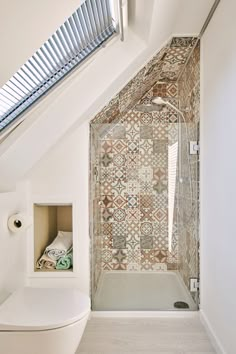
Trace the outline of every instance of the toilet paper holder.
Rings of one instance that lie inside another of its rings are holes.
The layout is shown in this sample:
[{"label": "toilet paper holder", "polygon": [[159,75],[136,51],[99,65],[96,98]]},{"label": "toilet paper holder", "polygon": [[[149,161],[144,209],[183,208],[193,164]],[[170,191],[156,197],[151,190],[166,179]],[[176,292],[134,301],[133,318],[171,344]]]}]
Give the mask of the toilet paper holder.
[{"label": "toilet paper holder", "polygon": [[22,213],[15,213],[17,214],[12,214],[8,219],[7,224],[8,228],[11,232],[16,233],[25,230],[30,224],[28,219],[26,215]]}]

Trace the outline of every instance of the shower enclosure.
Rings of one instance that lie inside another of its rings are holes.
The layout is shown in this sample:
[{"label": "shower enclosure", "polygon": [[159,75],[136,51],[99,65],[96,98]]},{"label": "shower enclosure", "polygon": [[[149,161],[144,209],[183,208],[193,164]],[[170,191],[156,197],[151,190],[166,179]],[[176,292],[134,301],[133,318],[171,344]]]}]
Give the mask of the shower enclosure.
[{"label": "shower enclosure", "polygon": [[[199,216],[199,154],[197,149],[199,138],[199,43],[191,39],[184,41],[172,41],[164,57],[162,52],[154,63],[148,64],[138,75],[143,77],[152,70],[153,79],[158,76],[159,80],[150,81],[151,87],[140,94],[132,95],[135,78],[120,93],[90,125],[91,181],[91,220],[90,224],[91,238],[91,293],[93,310],[172,310],[176,309],[194,310],[198,309],[199,291],[198,287],[199,277],[199,238],[198,234]],[[184,55],[175,76],[166,73],[160,77],[158,70],[163,73],[169,54],[177,61],[181,53]],[[122,105],[124,96],[129,96],[129,104]],[[195,147],[190,152],[190,145]],[[109,119],[100,119],[104,116]]]}]

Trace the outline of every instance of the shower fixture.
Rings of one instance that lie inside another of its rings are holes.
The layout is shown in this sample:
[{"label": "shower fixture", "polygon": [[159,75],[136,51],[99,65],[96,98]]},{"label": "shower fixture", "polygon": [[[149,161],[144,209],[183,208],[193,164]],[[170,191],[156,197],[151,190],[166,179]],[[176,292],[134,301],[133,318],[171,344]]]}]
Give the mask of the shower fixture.
[{"label": "shower fixture", "polygon": [[[140,104],[136,105],[135,109],[138,111],[143,112],[145,113],[159,111],[157,112],[163,111],[164,107],[168,107],[178,113],[182,118],[184,125],[185,128],[187,141],[189,142],[189,135],[188,128],[184,114],[185,113],[190,112],[188,108],[179,109],[171,103],[169,101],[165,100],[161,97],[156,97],[152,99],[151,103],[145,104]],[[178,144],[179,156],[179,175],[178,179],[180,184],[183,184],[186,179],[183,177],[182,172],[182,161],[181,144],[182,143]],[[193,200],[193,193],[192,186],[191,173],[190,160],[188,148],[187,146],[187,157],[188,161],[189,177],[190,197],[192,203]],[[182,131],[181,130],[181,124],[178,124],[179,136],[179,141],[181,142]],[[198,150],[199,149],[198,145],[196,145]]]},{"label": "shower fixture", "polygon": [[167,106],[174,110],[181,115],[184,121],[185,121],[185,119],[183,115],[183,112],[188,112],[189,110],[188,108],[184,108],[180,110],[175,106],[169,102],[165,100],[161,97],[156,97],[150,102],[152,103],[142,104],[138,104],[133,108],[136,110],[145,113],[160,111],[162,111],[166,105]]},{"label": "shower fixture", "polygon": [[168,101],[165,100],[161,97],[157,97],[152,100],[152,105],[153,107],[158,106],[162,108],[157,110],[161,110],[165,107],[163,106],[168,106],[170,108],[174,110],[178,113],[180,114],[186,124],[185,119],[183,112],[183,111],[187,112],[188,110],[189,109],[180,110],[175,106]]},{"label": "shower fixture", "polygon": [[147,113],[156,111],[160,111],[162,110],[164,106],[159,105],[152,103],[148,103],[146,104],[138,104],[133,108],[137,111],[139,111],[143,113]]}]

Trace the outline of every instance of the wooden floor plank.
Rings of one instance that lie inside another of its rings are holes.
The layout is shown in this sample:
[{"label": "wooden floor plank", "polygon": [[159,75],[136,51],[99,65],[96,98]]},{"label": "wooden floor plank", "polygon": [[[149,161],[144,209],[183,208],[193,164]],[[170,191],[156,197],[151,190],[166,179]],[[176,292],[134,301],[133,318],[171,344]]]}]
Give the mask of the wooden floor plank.
[{"label": "wooden floor plank", "polygon": [[198,318],[137,318],[133,319],[125,318],[92,318],[88,323],[78,350],[76,354],[133,354],[135,353],[142,354],[216,354],[205,331]]}]

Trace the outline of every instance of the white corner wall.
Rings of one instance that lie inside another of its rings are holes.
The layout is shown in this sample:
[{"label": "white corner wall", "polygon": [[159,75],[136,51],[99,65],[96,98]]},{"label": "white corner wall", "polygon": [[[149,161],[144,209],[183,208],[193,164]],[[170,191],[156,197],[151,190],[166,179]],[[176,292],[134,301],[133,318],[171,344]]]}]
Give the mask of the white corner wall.
[{"label": "white corner wall", "polygon": [[27,184],[22,184],[17,187],[16,191],[8,193],[0,193],[0,238],[1,246],[0,269],[0,303],[13,291],[25,284],[26,272],[27,237],[27,232],[23,231],[19,233],[14,233],[10,232],[7,226],[7,220],[12,214],[26,212],[27,188]]},{"label": "white corner wall", "polygon": [[73,200],[76,204],[76,213],[74,223],[77,225],[76,230],[77,258],[78,260],[76,270],[74,266],[75,276],[66,278],[56,276],[50,273],[48,277],[35,275],[30,271],[31,265],[28,266],[28,285],[33,286],[51,286],[52,282],[56,286],[67,287],[74,286],[78,288],[89,295],[90,289],[90,263],[89,256],[90,252],[89,229],[89,123],[87,122],[81,125],[73,132],[63,138],[56,146],[52,148],[44,158],[28,173],[27,178],[30,184],[31,193],[30,202],[37,200],[44,202],[51,200],[63,201],[64,200]]},{"label": "white corner wall", "polygon": [[221,1],[211,22],[202,40],[202,90],[201,94],[202,104],[201,139],[201,214],[200,218],[201,222],[201,310],[203,321],[213,337],[219,353],[236,354],[236,258],[235,254],[236,244],[236,210],[235,206],[236,196],[236,160],[235,156],[236,146],[236,103],[235,94],[236,72],[236,43],[235,39],[236,27],[235,15],[236,11],[236,0]]}]

